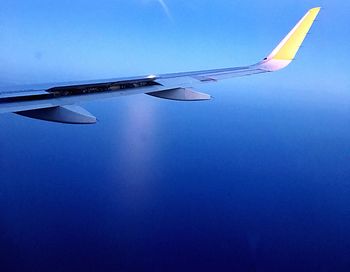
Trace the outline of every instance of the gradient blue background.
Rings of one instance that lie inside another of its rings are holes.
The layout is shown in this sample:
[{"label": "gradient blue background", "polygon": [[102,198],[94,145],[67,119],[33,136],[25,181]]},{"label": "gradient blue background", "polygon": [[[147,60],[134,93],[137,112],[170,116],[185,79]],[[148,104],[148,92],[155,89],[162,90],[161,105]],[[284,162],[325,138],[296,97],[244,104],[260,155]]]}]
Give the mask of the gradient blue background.
[{"label": "gradient blue background", "polygon": [[350,81],[349,72],[350,2],[346,0],[220,1],[199,0],[191,1],[166,1],[170,14],[165,11],[158,1],[147,0],[113,1],[16,1],[2,0],[0,11],[0,85],[106,78],[226,67],[253,63],[265,57],[309,8],[320,5],[324,10],[293,65],[277,73],[236,79],[200,86],[202,91],[212,94],[216,99],[202,103],[178,103],[141,95],[84,104],[86,108],[97,116],[100,122],[92,126],[76,126],[42,122],[8,114],[0,115],[0,271],[350,271]]}]

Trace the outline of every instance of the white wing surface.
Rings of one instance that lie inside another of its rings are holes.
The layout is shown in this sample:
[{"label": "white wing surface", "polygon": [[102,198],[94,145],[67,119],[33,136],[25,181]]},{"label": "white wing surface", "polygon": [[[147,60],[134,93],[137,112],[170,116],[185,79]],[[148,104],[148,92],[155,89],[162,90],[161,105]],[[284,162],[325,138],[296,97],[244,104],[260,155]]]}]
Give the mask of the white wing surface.
[{"label": "white wing surface", "polygon": [[271,53],[271,54],[258,63],[246,66],[209,70],[146,76],[122,79],[115,79],[91,81],[74,83],[54,84],[49,84],[38,86],[33,86],[26,88],[21,88],[17,90],[7,89],[0,91],[0,113],[13,112],[25,116],[42,120],[65,123],[80,124],[90,124],[96,122],[96,118],[82,108],[74,105],[74,104],[88,101],[142,93],[165,99],[184,101],[194,101],[207,100],[211,98],[209,95],[195,91],[192,87],[197,84],[215,82],[224,79],[277,71],[287,66],[291,63],[308,33],[316,18],[320,10],[319,6],[308,11],[305,15],[289,33]]}]

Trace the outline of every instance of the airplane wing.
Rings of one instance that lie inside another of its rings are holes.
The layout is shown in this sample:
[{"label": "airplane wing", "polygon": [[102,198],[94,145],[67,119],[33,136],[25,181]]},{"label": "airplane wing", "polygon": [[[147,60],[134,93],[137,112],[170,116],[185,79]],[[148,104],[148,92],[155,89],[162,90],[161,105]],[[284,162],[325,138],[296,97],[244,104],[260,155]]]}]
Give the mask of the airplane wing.
[{"label": "airplane wing", "polygon": [[271,53],[261,61],[253,65],[238,67],[220,69],[146,76],[133,78],[92,81],[76,83],[54,84],[49,84],[40,86],[32,87],[26,90],[10,90],[0,91],[0,113],[13,112],[23,116],[49,121],[76,124],[90,124],[96,122],[96,118],[84,109],[76,105],[76,103],[100,99],[136,94],[147,94],[155,97],[181,101],[199,101],[211,99],[210,95],[198,92],[191,88],[195,85],[203,83],[215,82],[224,79],[277,71],[287,66],[291,63],[308,33],[320,10],[319,6],[309,10],[305,15],[289,33]]}]

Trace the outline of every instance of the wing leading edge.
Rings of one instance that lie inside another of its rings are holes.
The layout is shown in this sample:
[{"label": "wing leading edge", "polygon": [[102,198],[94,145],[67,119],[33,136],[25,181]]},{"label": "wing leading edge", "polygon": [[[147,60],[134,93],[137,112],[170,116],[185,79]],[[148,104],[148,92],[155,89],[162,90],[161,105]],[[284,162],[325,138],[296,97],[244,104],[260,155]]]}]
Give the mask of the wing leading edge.
[{"label": "wing leading edge", "polygon": [[0,113],[11,112],[17,113],[24,116],[43,120],[66,123],[96,123],[96,118],[78,106],[71,107],[76,103],[94,100],[142,93],[161,98],[183,101],[198,101],[211,99],[209,95],[193,91],[192,86],[196,84],[214,82],[224,79],[277,71],[284,68],[290,64],[294,58],[313,24],[320,10],[319,6],[309,10],[304,16],[288,34],[268,56],[261,61],[253,65],[220,69],[156,75],[126,79],[119,79],[82,82],[78,84],[53,84],[37,88],[32,88],[28,91],[0,92]]}]

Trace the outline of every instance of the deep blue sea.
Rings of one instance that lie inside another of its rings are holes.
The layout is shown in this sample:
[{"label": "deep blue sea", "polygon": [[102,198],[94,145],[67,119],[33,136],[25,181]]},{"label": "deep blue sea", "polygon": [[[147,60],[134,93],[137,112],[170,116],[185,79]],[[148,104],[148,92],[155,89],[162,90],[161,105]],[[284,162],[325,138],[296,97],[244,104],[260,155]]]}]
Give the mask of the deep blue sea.
[{"label": "deep blue sea", "polygon": [[336,90],[323,91],[308,87],[304,89],[264,88],[247,84],[247,88],[229,81],[218,85],[205,85],[199,89],[211,93],[216,98],[210,102],[186,103],[168,101],[142,95],[124,97],[106,101],[84,104],[85,108],[98,117],[99,123],[90,126],[66,125],[33,120],[11,114],[0,115],[0,271],[53,271],[114,271],[345,271],[350,270],[350,95]]}]

